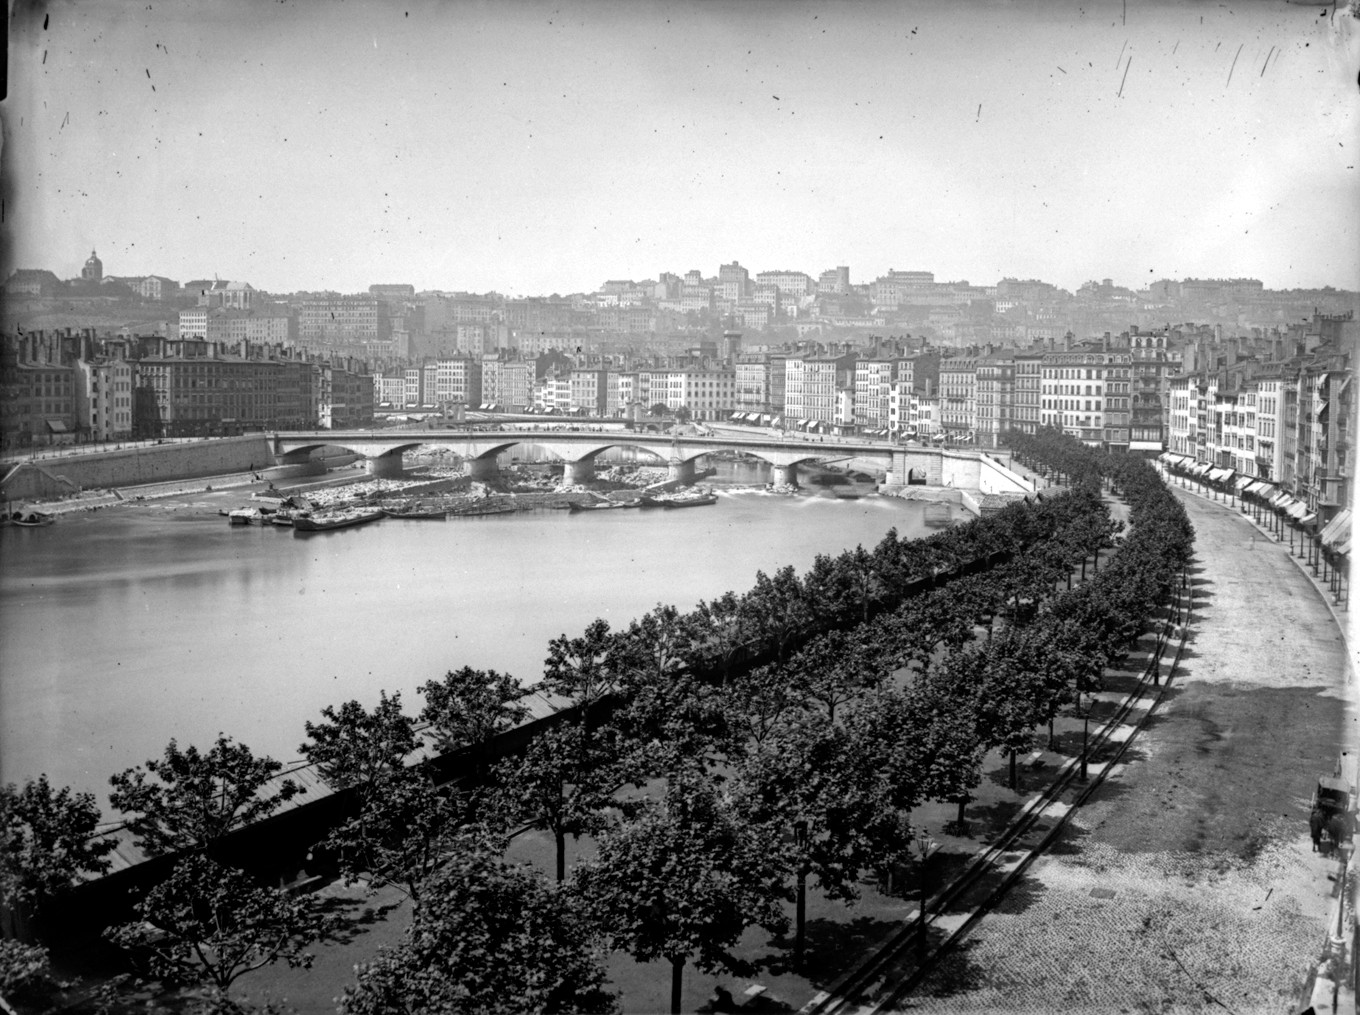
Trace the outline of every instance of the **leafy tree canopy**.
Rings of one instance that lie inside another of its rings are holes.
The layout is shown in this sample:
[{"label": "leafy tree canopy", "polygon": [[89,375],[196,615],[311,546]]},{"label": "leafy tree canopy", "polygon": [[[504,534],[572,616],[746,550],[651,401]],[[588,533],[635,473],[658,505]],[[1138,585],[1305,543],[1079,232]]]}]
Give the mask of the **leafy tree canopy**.
[{"label": "leafy tree canopy", "polygon": [[185,849],[206,849],[233,829],[261,820],[304,789],[290,779],[274,781],[283,764],[267,756],[256,758],[248,746],[221,734],[205,754],[192,745],[182,751],[175,740],[170,741],[161,757],[111,777],[111,805],[128,816],[127,826],[138,838],[139,845],[150,854],[159,855]]}]

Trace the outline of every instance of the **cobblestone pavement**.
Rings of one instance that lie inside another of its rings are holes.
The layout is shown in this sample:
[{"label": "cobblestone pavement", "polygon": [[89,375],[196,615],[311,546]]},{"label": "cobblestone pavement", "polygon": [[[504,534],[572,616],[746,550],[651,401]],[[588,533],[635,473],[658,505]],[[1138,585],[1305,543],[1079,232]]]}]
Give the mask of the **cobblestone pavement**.
[{"label": "cobblestone pavement", "polygon": [[1336,862],[1311,851],[1306,814],[1316,775],[1330,772],[1344,740],[1355,741],[1355,711],[1349,708],[1344,643],[1321,597],[1278,545],[1269,544],[1239,513],[1182,495],[1196,529],[1198,619],[1168,698],[1130,749],[1135,763],[1097,792],[1050,854],[1040,861],[902,1009],[933,1012],[1291,1012],[1326,940]]}]

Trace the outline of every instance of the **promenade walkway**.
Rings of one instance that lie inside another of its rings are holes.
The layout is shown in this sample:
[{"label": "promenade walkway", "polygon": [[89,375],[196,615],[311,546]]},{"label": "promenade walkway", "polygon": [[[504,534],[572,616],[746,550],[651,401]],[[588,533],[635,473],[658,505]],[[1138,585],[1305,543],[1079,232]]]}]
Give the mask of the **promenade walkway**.
[{"label": "promenade walkway", "polygon": [[931,1012],[1287,1012],[1297,1009],[1329,934],[1337,863],[1312,851],[1306,825],[1310,792],[1317,774],[1330,772],[1339,750],[1355,743],[1355,697],[1342,635],[1324,597],[1282,548],[1231,507],[1177,490],[1195,527],[1197,563],[1192,570],[1198,614],[1184,659],[1166,699],[1131,748],[1135,763],[1096,792],[1057,845],[911,1000],[912,1010]]}]

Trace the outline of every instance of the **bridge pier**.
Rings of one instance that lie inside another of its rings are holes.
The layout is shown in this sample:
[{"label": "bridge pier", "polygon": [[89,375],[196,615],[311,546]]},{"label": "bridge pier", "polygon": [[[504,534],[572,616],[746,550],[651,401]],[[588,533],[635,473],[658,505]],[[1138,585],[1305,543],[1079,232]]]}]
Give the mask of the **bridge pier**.
[{"label": "bridge pier", "polygon": [[496,457],[492,455],[487,457],[475,458],[470,458],[466,460],[469,478],[476,481],[487,482],[495,481],[499,476],[499,470]]},{"label": "bridge pier", "polygon": [[796,465],[783,466],[775,464],[772,468],[772,483],[777,486],[787,486],[798,487]]},{"label": "bridge pier", "polygon": [[696,474],[695,459],[685,460],[686,461],[674,460],[669,461],[668,476],[668,481],[673,481],[685,485],[692,484],[695,480]]},{"label": "bridge pier", "polygon": [[365,465],[368,475],[374,478],[390,478],[395,479],[404,477],[403,454],[398,451],[366,459]]},{"label": "bridge pier", "polygon": [[563,478],[564,484],[570,486],[581,485],[593,481],[595,477],[595,463],[593,458],[584,458],[577,461],[568,461],[564,463],[564,471]]}]

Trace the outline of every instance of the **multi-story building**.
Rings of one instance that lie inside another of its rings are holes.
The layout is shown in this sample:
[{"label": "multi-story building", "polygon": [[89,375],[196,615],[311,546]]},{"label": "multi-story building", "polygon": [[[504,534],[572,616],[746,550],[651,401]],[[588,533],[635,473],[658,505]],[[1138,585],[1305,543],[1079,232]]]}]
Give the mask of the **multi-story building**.
[{"label": "multi-story building", "polygon": [[77,377],[69,353],[49,335],[30,333],[6,344],[0,366],[0,436],[6,449],[65,442],[75,439],[77,428],[76,405]]},{"label": "multi-story building", "polygon": [[285,307],[260,307],[247,311],[216,307],[200,306],[179,310],[176,337],[182,339],[196,339],[223,344],[295,344],[298,337],[298,321]]},{"label": "multi-story building", "polygon": [[605,416],[624,416],[632,406],[639,404],[641,400],[638,394],[638,373],[633,371],[609,369],[606,373]]},{"label": "multi-story building", "polygon": [[893,384],[890,395],[888,430],[893,437],[927,440],[942,432],[940,423],[941,413],[941,400],[931,381],[927,381],[925,387],[914,387],[900,381]]},{"label": "multi-story building", "polygon": [[1128,450],[1131,413],[1131,355],[1125,351],[1109,351],[1104,348],[1087,347],[1050,352],[1044,358],[1041,380],[1041,425],[1057,427],[1089,444],[1106,446],[1113,450]]},{"label": "multi-story building", "polygon": [[964,356],[940,360],[940,424],[945,433],[953,437],[962,438],[976,431],[977,424],[976,403],[976,388],[978,357]]},{"label": "multi-story building", "polygon": [[838,356],[821,356],[789,357],[785,362],[785,416],[794,419],[832,424],[836,422],[839,389],[853,387],[854,353]]},{"label": "multi-story building", "polygon": [[75,418],[77,432],[93,441],[123,440],[131,436],[133,427],[133,390],[135,386],[135,366],[120,355],[79,358],[75,365]]},{"label": "multi-story building", "polygon": [[373,375],[375,404],[396,407],[405,405],[406,380],[404,371],[400,374],[386,374],[378,373]]},{"label": "multi-story building", "polygon": [[1132,359],[1130,408],[1130,449],[1141,452],[1160,451],[1165,447],[1169,428],[1170,396],[1169,378],[1182,370],[1181,352],[1171,346],[1173,334],[1166,329],[1144,333],[1134,326],[1128,334],[1128,346]]},{"label": "multi-story building", "polygon": [[180,284],[176,281],[165,277],[152,275],[133,281],[130,285],[134,292],[146,299],[158,301],[170,300],[180,295]]},{"label": "multi-story building", "polygon": [[514,358],[504,352],[482,356],[481,401],[505,408],[524,408],[533,404],[534,364],[528,361]]},{"label": "multi-story building", "polygon": [[570,371],[553,368],[536,381],[534,392],[534,406],[540,410],[564,413],[571,412],[571,392]]},{"label": "multi-story building", "polygon": [[437,404],[458,403],[474,407],[484,402],[483,365],[485,361],[466,356],[440,358],[435,365],[433,397],[427,400]]},{"label": "multi-story building", "polygon": [[784,354],[746,354],[738,358],[734,366],[735,386],[735,411],[751,413],[778,415],[784,413],[786,373]]},{"label": "multi-story building", "polygon": [[1015,375],[1013,426],[1024,433],[1034,434],[1041,424],[1042,393],[1043,351],[1035,348],[1014,352]]},{"label": "multi-story building", "polygon": [[331,294],[303,299],[298,311],[298,342],[305,347],[319,351],[329,350],[364,353],[377,343],[385,343],[390,340],[391,326],[388,302],[371,295],[346,295]]},{"label": "multi-story building", "polygon": [[[853,400],[852,416],[854,424],[864,429],[882,429],[888,427],[890,394],[893,384],[899,380],[899,372],[904,361],[896,358],[882,358],[870,356],[858,358],[854,363]],[[905,363],[909,375],[905,378],[907,385],[911,384],[910,372],[911,360]]]},{"label": "multi-story building", "polygon": [[735,371],[729,367],[654,368],[638,371],[638,398],[649,406],[661,403],[673,411],[686,407],[696,420],[714,420],[728,418],[734,409],[736,396]]},{"label": "multi-story building", "polygon": [[848,266],[839,266],[825,271],[820,274],[817,286],[818,294],[848,295],[851,290]]},{"label": "multi-story building", "polygon": [[607,371],[600,367],[576,367],[571,370],[569,380],[571,389],[570,404],[573,410],[597,417],[604,416],[607,412],[608,396]]},{"label": "multi-story building", "polygon": [[816,284],[810,276],[803,272],[784,270],[760,271],[756,276],[756,282],[758,286],[771,285],[775,287],[786,297],[796,301],[815,294]]},{"label": "multi-story building", "polygon": [[750,288],[749,271],[735,261],[730,264],[724,264],[720,266],[718,278],[717,296],[734,303],[744,300],[748,295]]},{"label": "multi-story building", "polygon": [[976,441],[981,447],[998,448],[1004,441],[1004,434],[1016,427],[1016,356],[1010,351],[996,351],[982,357],[977,361],[976,376]]}]

